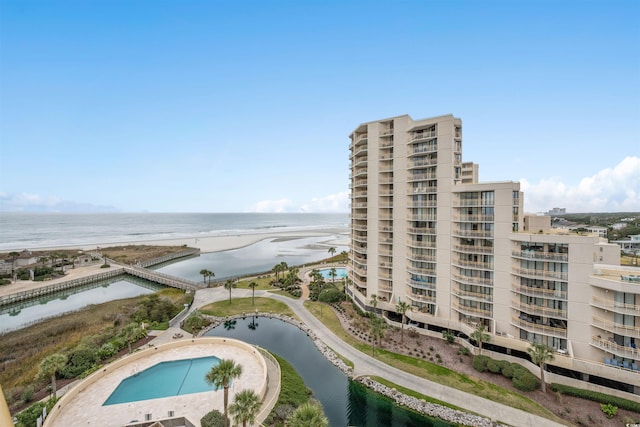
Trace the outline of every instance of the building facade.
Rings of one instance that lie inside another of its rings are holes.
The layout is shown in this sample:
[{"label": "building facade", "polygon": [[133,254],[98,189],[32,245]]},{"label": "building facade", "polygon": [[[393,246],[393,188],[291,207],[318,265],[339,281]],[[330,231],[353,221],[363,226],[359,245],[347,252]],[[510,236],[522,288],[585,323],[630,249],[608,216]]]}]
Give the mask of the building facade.
[{"label": "building facade", "polygon": [[619,266],[620,248],[594,234],[580,235],[552,230],[549,216],[523,215],[523,196],[518,182],[478,182],[478,164],[462,161],[462,121],[450,115],[417,120],[406,115],[362,124],[350,134],[351,196],[350,296],[362,309],[372,311],[374,306],[391,322],[400,318],[395,307],[401,300],[413,308],[406,313],[411,322],[428,331],[450,330],[466,338],[482,324],[491,337],[489,349],[507,356],[526,358],[526,350],[531,342],[542,342],[556,350],[557,356],[548,369],[552,381],[615,391],[634,397],[640,393],[639,353],[635,343],[640,344],[640,270],[630,271]]}]

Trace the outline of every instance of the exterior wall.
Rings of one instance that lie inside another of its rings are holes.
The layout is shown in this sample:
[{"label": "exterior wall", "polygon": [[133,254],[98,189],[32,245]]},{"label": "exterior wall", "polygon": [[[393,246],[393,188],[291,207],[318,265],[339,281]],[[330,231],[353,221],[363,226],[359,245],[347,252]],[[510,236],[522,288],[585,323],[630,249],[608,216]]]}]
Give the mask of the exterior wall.
[{"label": "exterior wall", "polygon": [[524,231],[534,233],[542,231],[543,232],[548,232],[551,228],[551,216],[531,215],[525,215],[524,220]]}]

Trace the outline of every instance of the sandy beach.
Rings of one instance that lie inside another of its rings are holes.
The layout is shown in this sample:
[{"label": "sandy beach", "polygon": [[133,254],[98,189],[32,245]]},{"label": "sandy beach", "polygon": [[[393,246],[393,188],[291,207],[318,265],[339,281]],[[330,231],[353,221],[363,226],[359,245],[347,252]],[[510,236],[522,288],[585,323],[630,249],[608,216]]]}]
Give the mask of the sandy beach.
[{"label": "sandy beach", "polygon": [[31,247],[27,249],[34,251],[64,249],[75,249],[87,251],[95,250],[106,247],[129,245],[187,246],[200,249],[202,253],[218,252],[245,247],[266,239],[292,239],[308,237],[330,236],[341,235],[336,239],[327,240],[327,245],[341,245],[345,246],[349,244],[348,234],[348,230],[341,228],[333,228],[331,229],[305,230],[303,231],[273,231],[262,233],[254,233],[227,235],[216,235],[178,238],[174,239],[148,240],[124,241],[120,242],[100,243],[89,245],[75,245],[43,248]]}]

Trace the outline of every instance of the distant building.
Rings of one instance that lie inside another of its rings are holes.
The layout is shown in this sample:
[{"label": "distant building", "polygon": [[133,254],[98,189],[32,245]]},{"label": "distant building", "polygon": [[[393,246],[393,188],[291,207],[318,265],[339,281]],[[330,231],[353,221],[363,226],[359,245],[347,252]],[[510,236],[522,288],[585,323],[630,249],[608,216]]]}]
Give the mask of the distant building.
[{"label": "distant building", "polygon": [[554,208],[550,210],[545,214],[550,216],[565,215],[566,213],[566,208],[562,208],[554,207]]},{"label": "distant building", "polygon": [[38,257],[32,254],[32,252],[27,250],[23,250],[20,254],[15,260],[15,266],[18,267],[22,267],[34,264],[38,262]]},{"label": "distant building", "polygon": [[620,245],[621,249],[624,253],[633,254],[640,250],[640,235],[631,235],[628,239],[624,239],[612,241],[614,243]]}]

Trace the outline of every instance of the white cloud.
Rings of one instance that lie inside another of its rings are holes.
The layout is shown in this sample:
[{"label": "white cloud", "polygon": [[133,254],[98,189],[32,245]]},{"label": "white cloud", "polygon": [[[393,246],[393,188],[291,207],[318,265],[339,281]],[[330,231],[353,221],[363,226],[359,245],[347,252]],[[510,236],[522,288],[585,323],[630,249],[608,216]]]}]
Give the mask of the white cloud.
[{"label": "white cloud", "polygon": [[110,206],[100,206],[87,203],[81,203],[62,200],[54,196],[43,196],[35,194],[25,193],[6,193],[2,192],[0,195],[0,211],[7,212],[114,212],[118,210]]},{"label": "white cloud", "polygon": [[303,203],[297,203],[289,199],[284,198],[277,200],[263,200],[251,206],[247,211],[250,212],[274,213],[293,212],[335,213],[344,213],[348,212],[349,196],[349,192],[342,192],[321,197],[313,197],[310,201]]},{"label": "white cloud", "polygon": [[640,157],[634,156],[629,156],[612,168],[606,168],[591,176],[583,178],[577,186],[569,186],[556,177],[544,179],[537,183],[530,183],[525,179],[521,179],[521,189],[524,193],[525,211],[530,212],[543,212],[555,207],[564,207],[569,212],[635,212],[640,211]]}]

